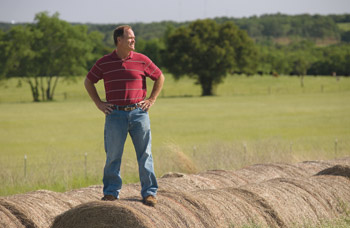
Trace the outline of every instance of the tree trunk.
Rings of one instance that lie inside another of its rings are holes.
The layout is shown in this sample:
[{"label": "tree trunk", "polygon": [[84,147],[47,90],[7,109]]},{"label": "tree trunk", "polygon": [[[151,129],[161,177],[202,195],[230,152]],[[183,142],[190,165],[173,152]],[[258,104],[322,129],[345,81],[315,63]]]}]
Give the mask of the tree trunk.
[{"label": "tree trunk", "polygon": [[200,83],[202,88],[202,96],[212,96],[213,94],[213,82],[211,78],[209,77],[203,77],[200,79]]},{"label": "tree trunk", "polygon": [[48,101],[50,101],[53,99],[50,99],[51,89],[51,84],[52,76],[49,76],[47,80],[46,96],[46,97]]},{"label": "tree trunk", "polygon": [[40,85],[41,89],[41,93],[42,101],[45,101],[45,92],[44,94],[45,91],[44,86],[43,77],[40,77],[40,81],[41,87]]},{"label": "tree trunk", "polygon": [[301,88],[305,87],[304,86],[304,75],[300,75],[300,78]]},{"label": "tree trunk", "polygon": [[27,79],[27,82],[30,86],[33,98],[34,103],[35,102],[39,102],[40,101],[39,98],[39,91],[37,78],[35,78],[35,84],[33,84],[33,82],[29,79]]},{"label": "tree trunk", "polygon": [[46,95],[48,101],[52,101],[53,99],[56,86],[57,86],[59,77],[57,76],[56,75],[55,80],[52,86],[52,80],[54,76],[50,76],[47,82],[47,86]]},{"label": "tree trunk", "polygon": [[53,99],[55,90],[58,83],[59,77],[60,76],[56,76],[55,81],[51,90],[51,92],[50,97],[52,101]]}]

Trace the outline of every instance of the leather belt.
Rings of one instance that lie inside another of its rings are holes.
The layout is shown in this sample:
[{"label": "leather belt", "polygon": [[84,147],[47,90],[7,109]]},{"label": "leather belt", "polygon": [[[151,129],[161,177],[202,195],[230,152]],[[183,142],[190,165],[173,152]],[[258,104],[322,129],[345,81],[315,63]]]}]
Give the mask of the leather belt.
[{"label": "leather belt", "polygon": [[113,106],[113,109],[115,109],[119,111],[131,111],[136,109],[137,107],[138,109],[138,104],[131,104],[133,105],[121,106],[116,106],[118,105]]}]

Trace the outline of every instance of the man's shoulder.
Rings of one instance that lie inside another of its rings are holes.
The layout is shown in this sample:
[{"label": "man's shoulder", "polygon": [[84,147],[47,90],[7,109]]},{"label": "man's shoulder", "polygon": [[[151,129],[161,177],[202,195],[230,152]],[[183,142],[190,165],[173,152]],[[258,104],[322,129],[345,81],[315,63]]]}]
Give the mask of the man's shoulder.
[{"label": "man's shoulder", "polygon": [[151,60],[145,55],[141,53],[135,52],[133,52],[133,54],[132,58],[136,60],[139,60],[147,62]]},{"label": "man's shoulder", "polygon": [[113,59],[113,53],[108,53],[110,54],[107,54],[102,57],[95,62],[98,64],[100,64],[105,62],[112,61]]}]

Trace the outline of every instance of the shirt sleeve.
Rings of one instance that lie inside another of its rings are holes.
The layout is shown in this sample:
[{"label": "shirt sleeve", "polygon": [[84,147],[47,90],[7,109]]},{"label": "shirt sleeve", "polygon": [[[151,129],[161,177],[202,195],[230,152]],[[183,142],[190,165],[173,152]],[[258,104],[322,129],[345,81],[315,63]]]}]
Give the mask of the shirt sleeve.
[{"label": "shirt sleeve", "polygon": [[97,61],[88,73],[86,77],[87,77],[91,82],[96,83],[100,80],[102,79],[103,73],[100,67],[99,68]]},{"label": "shirt sleeve", "polygon": [[153,80],[157,80],[160,76],[162,73],[162,72],[148,57],[144,57],[146,58],[146,63],[144,71],[146,76],[152,79]]}]

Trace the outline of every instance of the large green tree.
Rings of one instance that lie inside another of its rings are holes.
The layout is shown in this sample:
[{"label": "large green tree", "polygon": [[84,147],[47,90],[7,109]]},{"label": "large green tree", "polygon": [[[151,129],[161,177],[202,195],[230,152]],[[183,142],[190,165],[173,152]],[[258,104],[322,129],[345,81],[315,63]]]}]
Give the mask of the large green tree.
[{"label": "large green tree", "polygon": [[18,26],[14,27],[5,34],[2,34],[1,39],[0,48],[3,52],[6,59],[3,64],[4,66],[2,74],[7,77],[16,76],[22,77],[30,86],[34,101],[47,100],[53,100],[56,87],[60,77],[66,78],[75,75],[85,74],[87,71],[87,64],[90,60],[95,58],[94,53],[98,52],[102,47],[101,41],[103,36],[96,32],[88,33],[86,26],[78,25],[74,26],[60,19],[57,13],[51,16],[44,12],[36,14],[34,23],[24,26]]},{"label": "large green tree", "polygon": [[251,74],[255,73],[257,63],[255,60],[256,52],[254,44],[245,32],[241,30],[231,22],[227,22],[222,24],[217,24],[215,21],[207,19],[208,20],[197,20],[189,25],[168,31],[166,39],[166,51],[163,57],[163,63],[170,72],[178,79],[186,75],[190,77],[195,78],[197,83],[202,86],[202,96],[213,95],[213,89],[217,84],[221,83],[223,79],[228,73],[237,72]]}]

